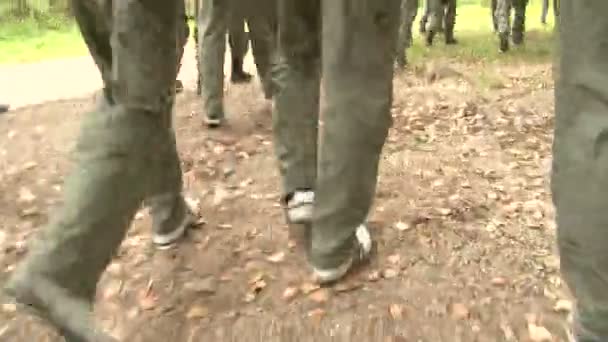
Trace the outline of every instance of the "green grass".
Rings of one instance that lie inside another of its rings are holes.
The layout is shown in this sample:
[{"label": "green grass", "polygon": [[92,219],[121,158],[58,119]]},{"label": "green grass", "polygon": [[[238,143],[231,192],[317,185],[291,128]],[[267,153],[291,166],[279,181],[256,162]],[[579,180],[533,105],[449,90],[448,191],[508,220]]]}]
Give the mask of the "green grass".
[{"label": "green grass", "polygon": [[28,18],[21,20],[4,20],[0,26],[0,64],[32,62],[49,59],[83,55],[87,53],[86,47],[75,24],[71,20],[63,19],[53,19],[49,18],[41,20],[36,20],[32,18]]},{"label": "green grass", "polygon": [[[460,42],[458,46],[444,47],[441,36],[437,36],[435,46],[430,48],[425,47],[422,37],[415,33],[414,44],[408,52],[410,60],[414,65],[430,58],[451,58],[469,62],[490,62],[494,61],[509,62],[541,62],[550,61],[553,44],[552,35],[552,21],[545,28],[540,23],[540,0],[531,0],[527,12],[527,30],[525,47],[514,48],[506,55],[498,54],[498,44],[496,35],[492,32],[490,12],[486,0],[459,0],[456,34]],[[2,20],[0,27],[0,64],[13,63],[33,62],[48,59],[83,55],[87,53],[86,47],[73,21],[48,17],[43,17],[40,21],[30,18],[23,20]],[[414,31],[418,32],[418,21],[414,26]],[[418,20],[422,15],[422,7],[418,14]],[[552,11],[547,18],[552,19]]]},{"label": "green grass", "polygon": [[[441,35],[437,36],[433,47],[426,47],[423,38],[417,33],[419,26],[417,21],[414,26],[414,44],[408,51],[408,57],[413,64],[419,64],[429,59],[446,58],[469,62],[491,62],[512,63],[523,62],[530,63],[551,61],[554,42],[553,37],[553,14],[551,8],[547,18],[549,22],[545,27],[540,23],[541,7],[541,2],[537,0],[530,1],[526,13],[526,40],[524,46],[516,47],[512,45],[512,49],[505,55],[498,52],[498,39],[492,29],[492,24],[489,7],[481,6],[479,0],[460,0],[458,6],[455,31],[456,36],[460,44],[456,46],[445,46]],[[423,12],[421,7],[417,19],[421,17]]]}]

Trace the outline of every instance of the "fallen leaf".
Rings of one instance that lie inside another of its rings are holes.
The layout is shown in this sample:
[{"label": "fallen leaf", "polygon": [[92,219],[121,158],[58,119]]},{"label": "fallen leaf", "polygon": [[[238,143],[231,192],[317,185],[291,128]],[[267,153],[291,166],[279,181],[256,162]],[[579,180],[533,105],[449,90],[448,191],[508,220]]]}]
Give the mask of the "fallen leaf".
[{"label": "fallen leaf", "polygon": [[312,320],[313,324],[317,325],[318,326],[321,322],[322,319],[325,314],[325,310],[321,309],[322,308],[318,308],[312,310],[307,313],[307,316]]},{"label": "fallen leaf", "polygon": [[447,208],[439,208],[437,211],[443,216],[448,216],[452,211],[451,209]]},{"label": "fallen leaf", "polygon": [[563,299],[558,301],[557,301],[553,309],[557,312],[563,313],[567,313],[571,312],[573,308],[573,304],[572,302],[568,300]]},{"label": "fallen leaf", "polygon": [[288,300],[287,301],[291,300],[299,293],[299,289],[295,287],[289,287],[285,289],[282,296],[284,300]]},{"label": "fallen leaf", "polygon": [[300,289],[302,292],[302,293],[306,295],[320,288],[320,286],[319,284],[309,283],[303,283],[305,284],[301,285]]},{"label": "fallen leaf", "polygon": [[151,293],[147,293],[147,295],[144,291],[144,293],[140,295],[139,304],[140,308],[144,310],[151,310],[155,308],[156,307],[158,298],[154,295]]},{"label": "fallen leaf", "polygon": [[456,303],[452,305],[452,318],[456,320],[460,320],[465,319],[469,317],[469,311],[467,307],[462,303]]},{"label": "fallen leaf", "polygon": [[285,253],[283,252],[277,252],[267,257],[267,260],[273,263],[279,263],[283,261],[285,257]]},{"label": "fallen leaf", "polygon": [[29,203],[33,202],[36,198],[36,197],[28,188],[22,187],[19,191],[19,196],[18,201],[21,203]]},{"label": "fallen leaf", "polygon": [[398,304],[391,304],[389,307],[389,312],[392,318],[396,320],[400,320],[404,318],[403,317],[404,308],[402,305]]},{"label": "fallen leaf", "polygon": [[507,282],[506,278],[502,277],[496,277],[491,280],[491,283],[496,286],[503,286],[508,283]]},{"label": "fallen leaf", "polygon": [[200,306],[193,306],[188,312],[186,316],[189,319],[198,319],[203,318],[208,316],[209,312],[209,311],[206,307]]},{"label": "fallen leaf", "polygon": [[320,303],[328,302],[327,301],[330,296],[330,291],[326,288],[320,288],[309,294],[308,298],[315,302]]},{"label": "fallen leaf", "polygon": [[383,271],[382,276],[386,279],[390,279],[394,278],[398,275],[398,271],[394,269],[388,268]]},{"label": "fallen leaf", "polygon": [[400,231],[406,231],[412,228],[411,227],[409,224],[402,221],[400,221],[395,224],[395,228]]},{"label": "fallen leaf", "polygon": [[334,290],[337,292],[347,292],[355,290],[361,287],[361,283],[349,282],[342,282],[336,285],[335,284]]},{"label": "fallen leaf", "polygon": [[394,265],[395,265],[399,264],[401,260],[401,256],[399,254],[395,254],[393,255],[392,255],[387,258],[389,262],[390,263]]},{"label": "fallen leaf", "polygon": [[553,337],[551,333],[544,327],[542,326],[538,326],[534,324],[529,324],[528,326],[528,330],[531,341],[536,342],[549,342],[553,341]]},{"label": "fallen leaf", "polygon": [[378,281],[381,277],[381,275],[379,271],[378,270],[374,270],[369,273],[367,277],[369,281],[373,282]]}]

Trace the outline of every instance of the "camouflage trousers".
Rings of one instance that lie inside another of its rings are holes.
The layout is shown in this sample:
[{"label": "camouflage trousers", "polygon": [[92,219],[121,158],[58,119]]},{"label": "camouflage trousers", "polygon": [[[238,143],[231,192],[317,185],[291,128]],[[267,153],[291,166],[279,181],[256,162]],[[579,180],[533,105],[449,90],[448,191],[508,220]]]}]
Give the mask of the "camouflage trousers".
[{"label": "camouflage trousers", "polygon": [[[201,93],[203,100],[204,111],[209,118],[220,119],[224,117],[223,95],[224,87],[224,68],[226,44],[226,35],[230,28],[244,29],[243,22],[247,22],[255,63],[265,91],[269,91],[272,87],[269,80],[270,68],[275,36],[272,29],[272,15],[275,8],[272,0],[264,0],[253,3],[243,0],[227,0],[223,1],[211,0],[202,0],[202,8],[199,14],[198,23],[198,32],[199,70],[201,81]],[[240,39],[233,36],[233,57],[245,56],[247,47],[247,37]]]},{"label": "camouflage trousers", "polygon": [[555,206],[558,230],[558,240],[563,276],[577,300],[574,331],[578,342],[591,342],[608,341],[608,213],[606,209],[608,205],[608,150],[607,145],[608,115],[608,46],[605,41],[608,30],[608,2],[601,0],[562,0],[560,5],[558,64],[555,95],[556,105],[555,132],[553,149],[552,192]]},{"label": "camouflage trousers", "polygon": [[[513,35],[513,40],[518,43],[522,41],[525,30],[526,8],[529,0],[496,0],[496,6],[494,15],[496,23],[496,28],[499,35],[508,36]],[[514,12],[513,25],[511,29],[511,9]]]},{"label": "camouflage trousers", "polygon": [[396,51],[396,61],[397,65],[403,67],[407,62],[406,49],[411,47],[413,39],[412,30],[413,23],[417,15],[419,4],[419,0],[402,0],[401,7],[401,14]]},{"label": "camouflage trousers", "polygon": [[[278,25],[278,59],[272,73],[277,87],[273,120],[275,148],[282,176],[284,193],[288,194],[300,189],[316,189],[310,261],[317,267],[330,268],[340,264],[350,255],[356,227],[366,220],[375,192],[380,154],[391,122],[392,83],[394,58],[401,0],[279,0]],[[326,104],[322,119],[324,124],[319,133],[319,106],[321,73],[326,97]]]},{"label": "camouflage trousers", "polygon": [[442,27],[447,36],[453,34],[455,24],[457,3],[456,0],[427,0],[430,13],[429,20],[429,31],[434,32],[442,32]]},{"label": "camouflage trousers", "polygon": [[66,181],[63,205],[36,237],[24,261],[17,267],[6,287],[7,292],[21,303],[30,305],[59,328],[68,341],[98,341],[89,315],[100,276],[117,250],[136,212],[144,201],[150,206],[156,232],[171,231],[184,220],[186,206],[181,195],[182,187],[181,169],[172,126],[172,115],[178,59],[182,50],[184,5],[182,1],[151,0],[144,2],[134,0],[112,1],[72,0],[72,6],[77,22],[91,54],[101,73],[104,85],[102,101],[96,109],[84,117],[76,148],[76,165]]}]

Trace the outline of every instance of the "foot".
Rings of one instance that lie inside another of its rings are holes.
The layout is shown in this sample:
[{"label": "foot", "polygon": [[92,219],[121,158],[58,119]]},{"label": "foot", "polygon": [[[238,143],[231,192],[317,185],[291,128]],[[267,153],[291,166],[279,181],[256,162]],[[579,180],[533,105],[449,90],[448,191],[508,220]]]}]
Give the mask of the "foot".
[{"label": "foot", "polygon": [[523,35],[519,34],[513,34],[512,38],[513,44],[518,46],[522,45],[524,40]]},{"label": "foot", "polygon": [[435,32],[429,30],[426,36],[426,46],[429,47],[433,45],[434,35],[435,37]]},{"label": "foot", "polygon": [[445,43],[447,45],[457,45],[459,41],[452,36],[446,36]]},{"label": "foot", "polygon": [[500,34],[502,35],[499,35],[500,42],[499,43],[499,48],[500,52],[504,53],[508,51],[509,49],[509,42],[508,35],[504,34]]},{"label": "foot", "polygon": [[5,104],[0,104],[0,114],[3,113],[8,112],[10,107],[9,105]]},{"label": "foot", "polygon": [[355,267],[365,261],[368,260],[372,249],[372,242],[371,235],[366,225],[362,224],[357,229],[355,235],[356,239],[353,245],[353,252],[350,258],[340,265],[334,268],[327,269],[315,268],[313,266],[313,273],[316,280],[321,284],[331,283],[341,279]]},{"label": "foot", "polygon": [[232,74],[231,75],[231,82],[236,84],[239,83],[247,83],[251,81],[253,76],[250,74],[242,70],[233,70]]},{"label": "foot", "polygon": [[186,233],[187,229],[195,223],[194,215],[189,208],[182,222],[177,226],[172,231],[164,233],[159,233],[157,232],[153,233],[152,240],[157,249],[162,250],[166,250],[172,248]]},{"label": "foot", "polygon": [[287,198],[286,206],[287,218],[290,223],[299,224],[306,224],[312,222],[314,202],[314,192],[310,190],[297,190]]},{"label": "foot", "polygon": [[180,93],[183,92],[184,88],[183,84],[181,80],[176,80],[175,87],[175,91],[176,93]]},{"label": "foot", "polygon": [[208,128],[217,128],[223,125],[224,121],[225,121],[223,117],[206,117],[205,120],[205,124],[206,124]]},{"label": "foot", "polygon": [[7,299],[16,303],[18,307],[25,312],[49,322],[68,341],[118,342],[95,325],[92,310],[92,305],[85,300],[77,296],[56,282],[39,275],[35,276],[25,269],[18,269],[12,276],[4,289]]}]

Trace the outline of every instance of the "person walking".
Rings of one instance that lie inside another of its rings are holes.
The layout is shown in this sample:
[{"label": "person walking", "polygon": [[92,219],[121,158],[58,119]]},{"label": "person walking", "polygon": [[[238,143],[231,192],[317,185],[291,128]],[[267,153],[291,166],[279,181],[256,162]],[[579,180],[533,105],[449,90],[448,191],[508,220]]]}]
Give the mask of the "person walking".
[{"label": "person walking", "polygon": [[[278,59],[273,72],[277,89],[274,99],[273,129],[275,149],[282,177],[283,198],[288,222],[305,224],[310,229],[311,245],[309,256],[313,274],[320,283],[329,283],[339,280],[359,263],[368,259],[372,248],[372,240],[366,221],[375,194],[380,156],[391,122],[391,109],[394,55],[399,24],[401,0],[278,0]],[[325,93],[323,126],[319,127],[319,106],[321,74]]]}]

